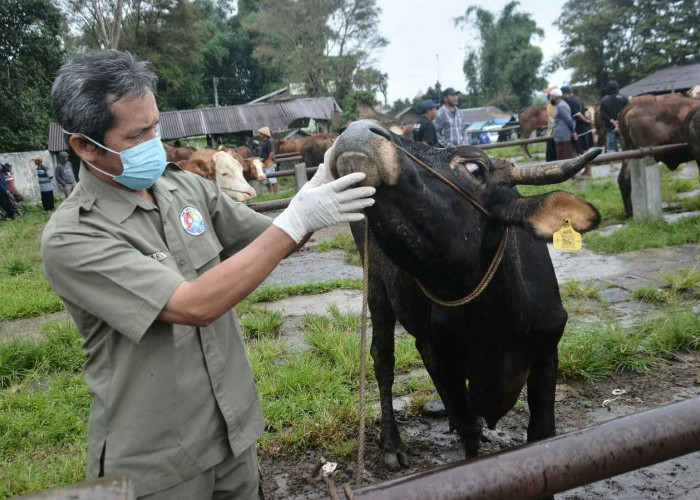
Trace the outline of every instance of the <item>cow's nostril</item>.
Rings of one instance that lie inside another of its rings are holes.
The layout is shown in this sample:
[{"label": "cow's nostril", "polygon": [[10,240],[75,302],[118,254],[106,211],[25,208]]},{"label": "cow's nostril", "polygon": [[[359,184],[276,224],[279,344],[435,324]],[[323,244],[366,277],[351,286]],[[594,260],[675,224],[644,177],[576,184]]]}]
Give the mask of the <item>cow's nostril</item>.
[{"label": "cow's nostril", "polygon": [[391,141],[391,137],[388,131],[380,127],[370,126],[369,129],[372,132],[386,139]]}]

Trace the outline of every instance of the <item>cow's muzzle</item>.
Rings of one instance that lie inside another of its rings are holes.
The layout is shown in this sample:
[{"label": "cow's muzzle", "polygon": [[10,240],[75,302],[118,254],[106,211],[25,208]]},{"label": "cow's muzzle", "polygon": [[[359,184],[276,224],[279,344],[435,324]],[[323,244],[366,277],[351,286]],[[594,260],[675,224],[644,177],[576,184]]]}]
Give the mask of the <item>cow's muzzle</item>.
[{"label": "cow's muzzle", "polygon": [[396,183],[398,175],[397,153],[391,145],[391,134],[377,123],[369,120],[362,120],[351,123],[345,131],[337,138],[330,158],[328,167],[335,178],[355,172],[363,172],[367,176],[363,184],[377,187],[382,183],[392,185]]}]

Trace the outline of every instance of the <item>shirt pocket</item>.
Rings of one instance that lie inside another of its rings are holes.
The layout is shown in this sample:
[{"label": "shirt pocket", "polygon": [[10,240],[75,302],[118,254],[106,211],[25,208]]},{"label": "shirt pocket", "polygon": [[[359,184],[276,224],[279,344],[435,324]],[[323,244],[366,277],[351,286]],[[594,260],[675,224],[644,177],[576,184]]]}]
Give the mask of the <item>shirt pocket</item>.
[{"label": "shirt pocket", "polygon": [[197,272],[198,276],[215,266],[220,262],[220,253],[223,249],[223,247],[214,233],[209,232],[202,235],[190,238],[187,244],[187,249],[192,265]]}]

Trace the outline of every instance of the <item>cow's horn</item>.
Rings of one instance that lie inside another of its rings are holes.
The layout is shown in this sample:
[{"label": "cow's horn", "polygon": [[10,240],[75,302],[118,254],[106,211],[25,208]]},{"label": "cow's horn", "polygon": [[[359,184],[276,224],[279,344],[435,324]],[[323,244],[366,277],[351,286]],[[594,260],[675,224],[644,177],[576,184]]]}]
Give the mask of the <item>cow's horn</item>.
[{"label": "cow's horn", "polygon": [[525,185],[543,185],[560,183],[570,178],[596,157],[602,152],[602,148],[593,148],[584,154],[572,159],[561,162],[555,165],[549,166],[516,167],[512,169],[512,174],[511,179],[514,184]]}]

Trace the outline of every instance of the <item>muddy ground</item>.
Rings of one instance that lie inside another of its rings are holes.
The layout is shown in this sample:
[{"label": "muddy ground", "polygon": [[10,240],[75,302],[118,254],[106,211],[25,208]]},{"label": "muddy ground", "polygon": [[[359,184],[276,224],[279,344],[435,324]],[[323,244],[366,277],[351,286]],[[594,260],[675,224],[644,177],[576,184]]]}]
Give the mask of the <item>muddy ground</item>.
[{"label": "muddy ground", "polygon": [[[556,398],[557,432],[563,433],[600,423],[621,416],[700,395],[700,355],[685,355],[678,358],[660,361],[649,375],[619,374],[595,384],[579,381],[559,381]],[[641,499],[700,498],[700,452],[574,489],[555,496],[562,500],[614,499],[636,500]],[[454,462],[463,458],[462,444],[456,434],[448,432],[448,419],[420,416],[408,418],[400,411],[397,418],[401,433],[410,453],[411,466],[398,473],[390,473],[382,463],[382,454],[378,449],[379,422],[375,421],[368,429],[365,484],[372,483]],[[322,484],[308,484],[307,479],[318,456],[316,452],[311,451],[299,456],[261,460],[266,498],[273,499],[291,498],[300,499],[327,498],[327,492]],[[481,455],[488,454],[525,443],[528,418],[527,405],[512,411],[492,430],[484,430],[486,442],[482,444]],[[349,482],[354,478],[355,459],[338,459],[337,483]],[[614,389],[622,389],[628,392],[617,398],[611,394]],[[605,400],[613,400],[604,406]]]}]

